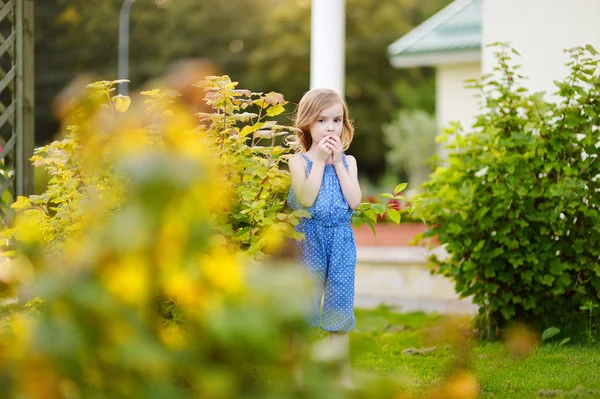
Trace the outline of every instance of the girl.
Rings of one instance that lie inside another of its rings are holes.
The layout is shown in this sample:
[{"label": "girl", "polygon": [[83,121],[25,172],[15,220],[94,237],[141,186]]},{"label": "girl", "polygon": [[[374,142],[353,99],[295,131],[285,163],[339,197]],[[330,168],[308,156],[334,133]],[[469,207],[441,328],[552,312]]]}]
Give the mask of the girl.
[{"label": "girl", "polygon": [[[314,326],[330,332],[331,345],[348,352],[348,332],[354,328],[356,323],[353,310],[356,251],[354,236],[350,221],[354,209],[359,206],[362,196],[357,177],[357,166],[355,158],[344,154],[352,139],[354,130],[348,116],[347,106],[339,94],[329,89],[312,89],[305,94],[299,103],[296,111],[295,126],[299,129],[290,144],[298,154],[289,161],[289,165],[292,181],[288,202],[292,209],[307,209],[312,217],[301,220],[296,229],[305,235],[305,240],[298,243],[299,260],[309,273],[314,290],[309,302],[308,321]],[[350,385],[349,366],[343,382]]]}]

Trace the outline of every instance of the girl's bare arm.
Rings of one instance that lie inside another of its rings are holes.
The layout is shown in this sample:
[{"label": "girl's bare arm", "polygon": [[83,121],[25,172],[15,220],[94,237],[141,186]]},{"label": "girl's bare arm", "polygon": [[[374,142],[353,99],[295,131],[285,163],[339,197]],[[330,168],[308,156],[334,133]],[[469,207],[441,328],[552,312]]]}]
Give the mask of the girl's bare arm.
[{"label": "girl's bare arm", "polygon": [[308,176],[306,176],[305,167],[305,161],[301,156],[297,155],[289,161],[289,167],[292,180],[292,185],[296,198],[301,205],[308,208],[313,205],[317,198],[319,193],[323,177],[325,166],[325,161],[318,159],[313,161],[311,170]]},{"label": "girl's bare arm", "polygon": [[346,156],[348,167],[348,171],[344,166],[342,161],[335,163],[334,165],[342,191],[344,197],[350,208],[355,209],[359,206],[362,200],[362,195],[360,186],[358,182],[357,162],[353,156]]}]

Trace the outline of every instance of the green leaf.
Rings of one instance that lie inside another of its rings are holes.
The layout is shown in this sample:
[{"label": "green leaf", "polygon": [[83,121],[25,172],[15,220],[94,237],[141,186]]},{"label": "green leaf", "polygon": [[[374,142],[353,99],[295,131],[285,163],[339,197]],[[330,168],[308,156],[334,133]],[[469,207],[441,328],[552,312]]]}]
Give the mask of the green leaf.
[{"label": "green leaf", "polygon": [[407,186],[409,184],[405,183],[400,183],[402,184],[397,185],[394,190],[394,194],[396,194],[396,195],[403,191]]},{"label": "green leaf", "polygon": [[401,220],[401,216],[399,212],[395,209],[388,209],[387,214],[390,219],[398,225],[399,225]]},{"label": "green leaf", "polygon": [[373,232],[374,236],[376,236],[376,232],[373,224],[370,219],[365,219],[365,221],[369,226]]},{"label": "green leaf", "polygon": [[294,215],[298,217],[311,218],[312,215],[306,210],[302,209],[298,209],[291,213]]},{"label": "green leaf", "polygon": [[555,327],[552,327],[545,329],[542,335],[542,341],[545,341],[553,337],[559,333],[560,331],[560,329]]},{"label": "green leaf", "polygon": [[363,210],[363,214],[368,217],[369,220],[370,218],[370,221],[375,222],[377,221],[377,215],[372,209],[368,209],[364,211]]},{"label": "green leaf", "polygon": [[555,279],[555,277],[551,275],[547,274],[548,275],[544,275],[541,280],[542,284],[550,286],[552,285]]},{"label": "green leaf", "polygon": [[485,243],[485,240],[479,240],[479,241],[474,248],[473,252],[480,252],[483,247]]},{"label": "green leaf", "polygon": [[386,212],[386,208],[384,205],[380,204],[372,204],[371,209],[375,211],[378,215],[382,215]]},{"label": "green leaf", "polygon": [[559,276],[564,272],[565,267],[563,263],[558,259],[556,259],[551,262],[550,267],[550,273],[554,275]]},{"label": "green leaf", "polygon": [[391,194],[387,193],[383,193],[379,195],[383,196],[382,197],[391,199],[395,197]]},{"label": "green leaf", "polygon": [[515,314],[515,310],[514,306],[506,306],[501,309],[501,312],[505,320],[510,320]]},{"label": "green leaf", "polygon": [[562,346],[569,342],[572,339],[569,337],[565,338],[559,343],[559,346]]},{"label": "green leaf", "polygon": [[598,53],[594,47],[591,45],[589,44],[585,46],[586,50],[588,50],[591,54],[595,56],[599,54]]},{"label": "green leaf", "polygon": [[364,202],[366,203],[362,203],[355,209],[358,211],[364,211],[371,208],[372,203]]}]

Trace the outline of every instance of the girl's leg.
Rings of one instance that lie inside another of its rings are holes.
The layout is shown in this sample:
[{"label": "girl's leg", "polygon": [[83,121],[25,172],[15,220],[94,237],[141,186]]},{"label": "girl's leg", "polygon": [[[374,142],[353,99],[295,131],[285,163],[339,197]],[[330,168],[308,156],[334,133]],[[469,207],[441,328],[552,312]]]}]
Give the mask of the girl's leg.
[{"label": "girl's leg", "polygon": [[314,327],[319,327],[321,324],[321,304],[327,276],[327,259],[326,246],[321,236],[323,235],[319,226],[315,223],[310,223],[306,221],[301,232],[305,234],[306,239],[299,243],[298,263],[303,267],[310,284],[310,289],[306,303],[306,311],[307,321]]},{"label": "girl's leg", "polygon": [[349,333],[342,333],[331,331],[330,334],[330,343],[331,349],[334,354],[339,354],[340,362],[340,384],[345,388],[350,389],[354,388],[352,381],[351,375],[350,352],[349,337]]},{"label": "girl's leg", "polygon": [[336,230],[332,241],[331,252],[329,259],[324,298],[322,318],[322,328],[329,331],[350,332],[355,326],[356,322],[354,314],[354,309],[356,254],[353,232],[349,224],[346,229]]}]

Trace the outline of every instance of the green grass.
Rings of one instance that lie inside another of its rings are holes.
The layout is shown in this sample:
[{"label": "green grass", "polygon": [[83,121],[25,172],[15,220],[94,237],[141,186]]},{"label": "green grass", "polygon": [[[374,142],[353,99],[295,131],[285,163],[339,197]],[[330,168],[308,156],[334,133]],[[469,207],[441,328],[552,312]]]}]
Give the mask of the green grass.
[{"label": "green grass", "polygon": [[[480,385],[481,398],[532,398],[543,397],[566,398],[600,398],[600,345],[569,345],[561,346],[557,343],[545,343],[530,355],[518,358],[511,355],[503,343],[474,343],[469,351],[460,351],[446,339],[436,339],[444,331],[444,317],[440,315],[430,315],[422,313],[396,313],[384,307],[373,310],[356,310],[357,328],[351,335],[352,360],[355,373],[359,379],[361,374],[381,374],[401,380],[410,392],[417,396],[423,395],[431,386],[440,383],[456,365],[457,359],[467,360],[468,368],[476,377]],[[402,352],[410,348],[420,349],[435,346],[434,350],[425,354],[407,355]]]}]

